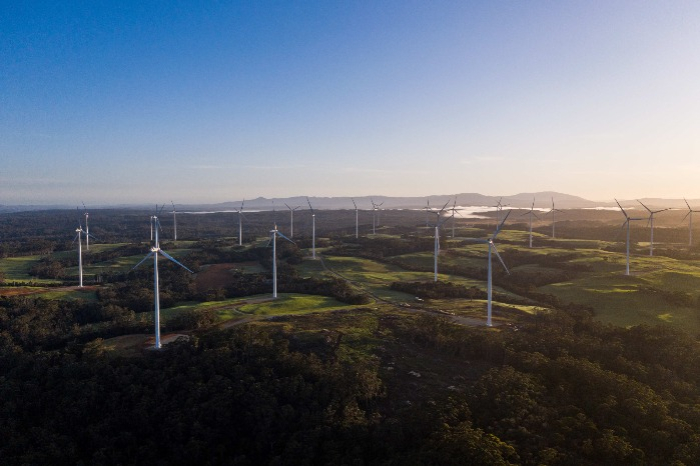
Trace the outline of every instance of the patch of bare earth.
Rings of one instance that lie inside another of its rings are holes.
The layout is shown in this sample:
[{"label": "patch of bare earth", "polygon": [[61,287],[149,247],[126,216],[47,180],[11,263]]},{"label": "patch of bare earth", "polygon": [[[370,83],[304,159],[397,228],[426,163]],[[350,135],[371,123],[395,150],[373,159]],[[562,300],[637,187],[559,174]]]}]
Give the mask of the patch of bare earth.
[{"label": "patch of bare earth", "polygon": [[232,282],[233,276],[231,272],[235,269],[237,264],[227,263],[222,264],[212,264],[208,266],[203,270],[198,273],[195,282],[198,292],[204,292],[208,290],[213,290],[221,288],[224,288]]}]

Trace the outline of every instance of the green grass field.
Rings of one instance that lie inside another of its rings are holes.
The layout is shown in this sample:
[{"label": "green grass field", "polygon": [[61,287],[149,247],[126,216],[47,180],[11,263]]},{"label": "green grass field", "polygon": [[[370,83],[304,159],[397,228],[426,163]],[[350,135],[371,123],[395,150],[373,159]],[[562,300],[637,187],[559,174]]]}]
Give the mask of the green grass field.
[{"label": "green grass field", "polygon": [[273,300],[270,295],[259,295],[247,297],[200,303],[187,303],[171,308],[161,309],[161,316],[165,323],[183,312],[210,309],[215,311],[219,322],[252,316],[263,317],[297,314],[304,314],[339,309],[348,309],[358,307],[353,305],[348,305],[331,298],[323,296],[287,293],[278,294],[278,299]]},{"label": "green grass field", "polygon": [[6,282],[18,281],[19,282],[31,282],[37,284],[50,284],[61,283],[61,280],[47,279],[43,279],[34,277],[29,274],[31,267],[39,261],[42,256],[25,256],[21,257],[5,258],[0,259],[0,271],[4,276]]},{"label": "green grass field", "polygon": [[[499,236],[499,251],[504,261],[520,284],[539,280],[536,291],[555,295],[563,304],[574,303],[592,308],[600,321],[622,326],[650,323],[672,324],[700,334],[700,261],[674,259],[661,256],[649,257],[641,242],[634,245],[630,263],[631,276],[625,276],[625,255],[621,244],[596,240],[566,239],[551,240],[546,234],[534,233],[534,248],[527,248],[529,232],[504,229]],[[323,256],[323,261],[308,258],[294,266],[301,277],[332,276],[331,271],[339,274],[358,288],[393,304],[416,303],[414,295],[389,289],[393,282],[432,281],[433,255],[431,251],[392,256],[391,264],[358,257]],[[239,299],[201,303],[188,303],[162,311],[165,322],[187,310],[213,308],[220,322],[244,318],[302,314],[327,310],[353,308],[330,298],[319,296],[284,294],[276,301],[267,301],[268,296],[255,296]],[[483,271],[483,279],[478,272],[475,279],[439,272],[439,280],[486,290],[487,247],[483,244],[465,243],[464,237],[486,238],[493,228],[461,228],[457,229],[460,237],[443,239],[438,270],[460,267]],[[60,280],[38,279],[28,274],[41,255],[0,259],[0,269],[7,282],[18,282],[37,286],[36,292],[30,294],[50,299],[95,299],[95,291],[39,288],[43,285],[60,283]],[[536,313],[546,309],[514,294],[501,287],[494,286],[494,315],[504,317]],[[142,253],[84,266],[85,280],[105,271],[126,272],[144,258],[148,251],[146,247]],[[482,317],[487,304],[479,300],[434,300],[430,306],[464,316]],[[197,247],[196,242],[179,242],[166,248],[171,255],[186,264],[187,255]],[[86,255],[112,250],[124,245],[94,242]],[[235,265],[246,273],[259,273],[264,271],[257,262]],[[495,258],[493,267],[501,273],[496,283],[507,287],[501,266]],[[55,258],[73,257],[75,250],[56,252]],[[67,275],[77,276],[77,266],[67,269]],[[376,236],[399,238],[399,236],[380,233]],[[617,252],[599,249],[614,246]],[[371,306],[383,306],[381,300]],[[320,257],[324,249],[318,248],[317,253]],[[426,236],[432,229],[423,229]],[[268,239],[260,237],[261,245]]]}]

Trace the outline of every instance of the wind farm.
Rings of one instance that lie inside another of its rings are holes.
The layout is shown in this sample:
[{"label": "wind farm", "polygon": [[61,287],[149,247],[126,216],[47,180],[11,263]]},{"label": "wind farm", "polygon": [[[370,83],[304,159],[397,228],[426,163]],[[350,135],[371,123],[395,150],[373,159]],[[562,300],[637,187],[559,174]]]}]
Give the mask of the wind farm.
[{"label": "wind farm", "polygon": [[[688,246],[687,209],[664,207],[678,202],[614,201],[616,207],[560,209],[567,215],[557,222],[557,239],[551,238],[551,218],[539,218],[534,211],[549,212],[551,205],[539,204],[531,197],[522,203],[501,201],[503,208],[458,205],[454,196],[447,196],[430,214],[429,228],[425,227],[423,206],[383,210],[381,235],[375,217],[360,221],[358,201],[319,212],[316,198],[306,198],[310,215],[295,217],[293,242],[276,228],[274,211],[250,207],[245,216],[246,239],[241,244],[241,222],[231,222],[231,212],[241,220],[244,202],[235,200],[233,210],[201,211],[178,205],[177,224],[178,237],[164,242],[160,220],[161,207],[140,210],[90,209],[101,240],[92,244],[89,252],[81,249],[85,230],[79,224],[73,244],[66,243],[65,230],[45,239],[54,245],[51,252],[32,251],[30,255],[15,255],[5,236],[17,229],[27,238],[44,222],[60,225],[62,217],[74,219],[75,211],[45,211],[32,215],[0,214],[0,233],[5,257],[0,259],[0,300],[39,298],[67,306],[91,306],[105,310],[106,319],[73,327],[111,357],[136,357],[149,349],[169,353],[212,337],[224,329],[246,332],[290,328],[307,338],[315,334],[334,349],[338,341],[357,358],[375,345],[354,340],[372,328],[398,321],[408,339],[395,349],[382,338],[376,342],[392,355],[405,354],[423,329],[445,338],[443,331],[470,332],[471,338],[521,338],[554,317],[561,320],[568,313],[617,329],[649,325],[700,336],[700,324],[695,317],[695,301],[699,301],[700,251]],[[437,370],[431,361],[413,356],[394,366],[408,374]],[[664,212],[654,219],[653,255],[649,254],[650,226],[642,223],[653,212]],[[617,240],[620,211],[625,216],[623,240]],[[290,233],[294,199],[275,200],[290,210]],[[394,199],[371,200],[373,211]],[[455,374],[443,367],[445,382]],[[444,229],[453,221],[455,236]],[[143,269],[150,258],[154,270]],[[145,246],[150,250],[144,258],[140,253]]]},{"label": "wind farm", "polygon": [[2,43],[0,142],[0,454],[2,464],[345,465],[700,465],[700,269],[698,165],[700,2],[301,2],[52,2],[38,8],[25,2],[6,2],[0,20]]}]

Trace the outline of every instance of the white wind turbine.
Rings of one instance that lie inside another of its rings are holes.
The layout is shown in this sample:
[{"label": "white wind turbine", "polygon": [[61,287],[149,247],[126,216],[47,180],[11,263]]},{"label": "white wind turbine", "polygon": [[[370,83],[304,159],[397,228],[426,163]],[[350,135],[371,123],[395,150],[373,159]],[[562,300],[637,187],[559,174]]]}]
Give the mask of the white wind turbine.
[{"label": "white wind turbine", "polygon": [[316,220],[315,213],[308,197],[307,198],[307,202],[312,215],[312,259],[316,259]]},{"label": "white wind turbine", "polygon": [[78,263],[79,269],[79,287],[83,288],[83,278],[82,255],[82,241],[81,234],[84,232],[81,225],[76,229],[76,236],[73,241],[78,240],[78,257],[79,265]]},{"label": "white wind turbine", "polygon": [[152,216],[154,226],[155,234],[155,243],[148,254],[130,270],[134,270],[152,256],[154,260],[153,266],[154,268],[154,291],[155,335],[155,349],[161,349],[160,326],[160,311],[159,288],[158,259],[158,253],[193,274],[194,272],[179,262],[160,248],[159,244],[158,233],[160,226],[157,215]]},{"label": "white wind turbine", "polygon": [[[151,236],[152,243],[155,239],[156,244],[158,241],[158,229],[162,232],[162,228],[159,221],[156,220],[164,208],[164,204],[159,208],[157,203],[155,206],[155,210],[153,214],[150,218]],[[155,238],[154,235],[154,230],[155,232]]]},{"label": "white wind turbine", "polygon": [[[429,228],[429,221],[430,213],[432,213],[432,210],[430,206],[430,200],[428,197],[426,201],[426,205],[423,209],[426,213],[425,218],[426,218],[425,222],[425,226]],[[373,201],[372,204],[374,205]]]},{"label": "white wind turbine", "polygon": [[490,327],[492,326],[492,253],[494,253],[501,263],[507,273],[510,274],[504,262],[498,252],[494,241],[501,230],[511,211],[509,210],[497,228],[492,236],[486,239],[471,239],[469,240],[483,244],[488,244],[488,258],[487,281],[487,321],[486,325]]},{"label": "white wind turbine", "polygon": [[243,234],[242,223],[243,215],[243,211],[245,199],[241,201],[241,205],[237,211],[238,215],[238,230],[239,243],[238,241],[239,246],[242,246],[243,242],[242,243]]},{"label": "white wind turbine", "polygon": [[355,201],[354,202],[354,198],[351,198],[352,202],[354,206],[355,214],[355,239],[359,238],[359,211]]},{"label": "white wind turbine", "polygon": [[302,206],[298,206],[293,208],[289,206],[289,205],[285,203],[285,205],[290,211],[290,237],[293,238],[294,234],[294,212],[298,209]]},{"label": "white wind turbine", "polygon": [[379,203],[375,203],[372,198],[371,200],[373,211],[373,235],[376,235],[376,231],[378,212],[379,208],[384,202]]},{"label": "white wind turbine", "polygon": [[436,212],[436,219],[434,227],[434,282],[438,282],[438,258],[440,250],[440,240],[439,229],[442,224],[451,217],[447,217],[440,219],[442,214],[449,203],[449,200],[440,210]]},{"label": "white wind turbine", "polygon": [[273,247],[273,259],[272,263],[273,273],[273,298],[278,298],[277,289],[277,236],[279,236],[294,244],[295,244],[292,240],[288,238],[280,232],[278,230],[276,224],[273,230],[270,231],[271,236],[270,241]]},{"label": "white wind turbine", "polygon": [[653,256],[654,238],[654,215],[664,211],[669,210],[669,208],[662,209],[654,211],[651,210],[639,200],[638,201],[650,214],[649,218],[650,232],[650,256]]},{"label": "white wind turbine", "polygon": [[696,210],[693,210],[689,205],[686,199],[684,197],[684,200],[688,208],[688,213],[684,216],[683,220],[685,220],[685,218],[689,218],[689,247],[692,246],[692,213],[697,212],[695,213],[700,212],[700,211]]},{"label": "white wind turbine", "polygon": [[172,212],[173,216],[173,225],[174,237],[174,241],[177,241],[177,231],[176,214],[176,210],[174,204],[174,203],[171,199],[172,208],[173,208]]},{"label": "white wind turbine", "polygon": [[496,223],[498,224],[500,221],[500,216],[502,212],[504,207],[511,205],[509,204],[502,204],[502,197],[500,197],[497,202],[495,206],[491,206],[497,208]]},{"label": "white wind turbine", "polygon": [[453,201],[453,205],[451,209],[452,213],[451,217],[449,218],[452,218],[452,231],[451,236],[454,240],[455,236],[455,231],[456,215],[460,213],[459,212],[456,208],[457,200],[457,199],[456,195]]},{"label": "white wind turbine", "polygon": [[621,210],[626,219],[622,226],[624,228],[626,224],[627,229],[626,250],[626,270],[625,275],[630,275],[630,221],[644,220],[644,218],[634,218],[630,217],[627,213],[621,206],[619,202],[615,199],[616,202]]},{"label": "white wind turbine", "polygon": [[86,250],[90,251],[89,250],[89,237],[90,239],[89,230],[89,225],[88,221],[89,213],[88,213],[86,208],[84,202],[81,201],[84,208],[85,225],[86,227],[85,231],[86,235]]},{"label": "white wind turbine", "polygon": [[558,212],[562,213],[563,211],[559,209],[555,209],[553,197],[552,198],[552,208],[546,213],[552,215],[552,239],[556,238],[555,237],[555,218],[556,212]]},{"label": "white wind turbine", "polygon": [[539,221],[539,217],[534,213],[534,209],[535,199],[533,198],[531,209],[527,212],[521,215],[529,215],[529,248],[533,248],[533,234],[532,236],[533,228],[533,217],[537,218]]},{"label": "white wind turbine", "polygon": [[79,218],[79,224],[76,230],[76,235],[73,241],[73,244],[77,239],[78,243],[78,257],[79,279],[79,287],[83,288],[83,274],[82,251],[82,235],[84,232],[86,239],[86,243],[89,237],[96,239],[93,235],[87,233],[87,231],[82,229],[81,223]]}]

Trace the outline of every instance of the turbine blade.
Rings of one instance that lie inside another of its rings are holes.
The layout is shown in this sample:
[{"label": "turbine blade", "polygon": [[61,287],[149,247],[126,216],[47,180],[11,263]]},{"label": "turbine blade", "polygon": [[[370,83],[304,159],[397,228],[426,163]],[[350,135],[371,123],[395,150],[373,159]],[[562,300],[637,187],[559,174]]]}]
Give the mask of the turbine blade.
[{"label": "turbine blade", "polygon": [[653,212],[644,204],[639,200],[637,200],[645,209],[651,213]]},{"label": "turbine blade", "polygon": [[290,239],[280,232],[278,231],[275,233],[281,237],[294,244],[297,244],[292,240]]},{"label": "turbine blade", "polygon": [[625,210],[622,207],[619,202],[618,202],[616,198],[615,200],[618,206],[621,210],[624,216],[628,219],[629,219],[629,217]]},{"label": "turbine blade", "polygon": [[492,240],[496,238],[511,212],[513,211],[509,210],[499,225],[491,238]]},{"label": "turbine blade", "polygon": [[131,269],[129,270],[132,271],[138,267],[148,259],[153,256],[154,252],[155,251],[151,251],[138,263]]},{"label": "turbine blade", "polygon": [[500,255],[496,247],[495,243],[492,243],[494,253],[499,260],[505,270],[507,274],[511,274],[510,273],[508,269]]},{"label": "turbine blade", "polygon": [[175,263],[186,270],[191,273],[195,273],[194,272],[179,262],[171,256],[161,249],[159,249],[159,252],[165,257],[171,261]]}]

